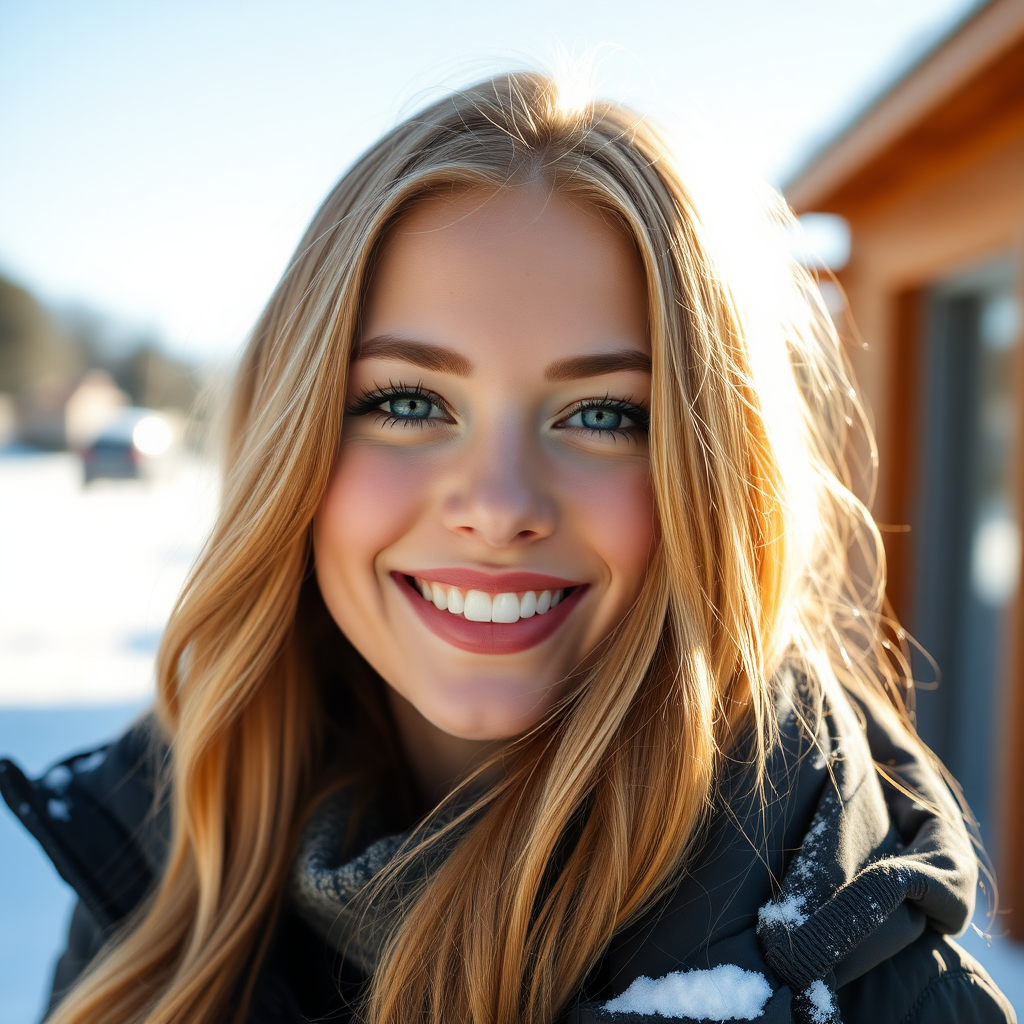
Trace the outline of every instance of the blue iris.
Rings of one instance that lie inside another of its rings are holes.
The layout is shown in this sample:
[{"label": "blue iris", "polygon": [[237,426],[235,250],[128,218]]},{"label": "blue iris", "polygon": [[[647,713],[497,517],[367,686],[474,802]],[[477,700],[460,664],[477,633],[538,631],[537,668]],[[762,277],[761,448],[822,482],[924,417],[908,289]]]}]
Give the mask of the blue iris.
[{"label": "blue iris", "polygon": [[398,418],[413,420],[419,420],[428,419],[434,404],[424,397],[408,395],[400,397],[391,398],[388,403],[390,414]]},{"label": "blue iris", "polygon": [[584,427],[595,430],[618,430],[623,422],[623,414],[617,410],[605,407],[592,407],[581,410],[580,415],[581,422]]}]

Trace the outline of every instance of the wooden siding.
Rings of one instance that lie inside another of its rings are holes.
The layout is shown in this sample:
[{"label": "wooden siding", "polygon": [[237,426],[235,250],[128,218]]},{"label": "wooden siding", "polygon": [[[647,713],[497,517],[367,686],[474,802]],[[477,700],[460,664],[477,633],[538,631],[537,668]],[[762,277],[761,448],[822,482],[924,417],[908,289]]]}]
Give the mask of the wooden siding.
[{"label": "wooden siding", "polygon": [[[785,192],[798,213],[825,212],[843,215],[851,226],[851,256],[837,280],[845,290],[856,335],[850,329],[850,352],[863,394],[873,412],[880,453],[880,482],[874,511],[883,529],[890,570],[889,599],[902,619],[913,617],[913,539],[902,529],[911,521],[922,451],[919,431],[921,390],[920,344],[923,297],[930,286],[966,268],[1001,259],[1014,259],[1018,274],[1017,299],[1024,302],[1024,1],[994,0],[901,81],[798,177]],[[1000,736],[992,737],[1000,748],[998,846],[995,853],[1005,922],[1014,938],[1024,939],[1024,597],[1020,588],[1009,613]],[[1024,512],[1024,338],[1016,353],[1016,441],[1011,457],[1018,513]]]}]

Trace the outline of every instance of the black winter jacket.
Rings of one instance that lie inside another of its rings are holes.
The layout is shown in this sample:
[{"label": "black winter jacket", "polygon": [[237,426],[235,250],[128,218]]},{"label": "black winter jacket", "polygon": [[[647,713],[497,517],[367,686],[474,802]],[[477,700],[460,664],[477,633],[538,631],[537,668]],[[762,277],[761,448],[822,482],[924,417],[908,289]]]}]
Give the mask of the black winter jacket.
[{"label": "black winter jacket", "polygon": [[[825,694],[791,671],[780,678],[778,714],[782,742],[772,756],[765,794],[753,787],[742,757],[726,772],[696,860],[670,894],[614,940],[562,1018],[562,1023],[757,1020],[763,1024],[999,1024],[1017,1021],[1013,1010],[980,965],[947,937],[965,929],[973,912],[976,866],[965,829],[904,793],[904,785],[949,812],[952,798],[934,772],[902,744],[897,729],[888,729],[832,687]],[[58,763],[39,780],[29,780],[11,761],[0,761],[0,793],[79,896],[65,952],[56,967],[52,1001],[58,1000],[159,876],[168,842],[168,814],[153,804],[157,767],[163,755],[144,720],[114,744]],[[293,1024],[316,1019],[345,1020],[367,979],[337,957],[287,906],[281,914],[249,1008],[250,1024]],[[876,771],[872,759],[903,781],[893,786]]]}]

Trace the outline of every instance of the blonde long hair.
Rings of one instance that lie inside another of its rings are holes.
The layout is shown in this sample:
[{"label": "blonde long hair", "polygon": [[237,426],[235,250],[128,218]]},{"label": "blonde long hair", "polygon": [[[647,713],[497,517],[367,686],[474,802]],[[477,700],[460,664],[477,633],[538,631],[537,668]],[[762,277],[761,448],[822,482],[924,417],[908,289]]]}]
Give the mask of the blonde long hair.
[{"label": "blonde long hair", "polygon": [[[768,307],[722,255],[658,132],[630,111],[605,103],[567,109],[551,79],[526,73],[499,77],[450,96],[401,124],[362,157],[326,198],[252,334],[235,380],[220,516],[168,624],[159,655],[157,713],[171,748],[172,838],[166,868],[154,893],[114,938],[53,1018],[56,1024],[241,1020],[275,919],[298,830],[314,802],[346,772],[355,780],[364,766],[332,762],[323,734],[325,696],[300,599],[323,610],[309,584],[310,526],[336,456],[349,360],[375,244],[412,203],[460,188],[502,189],[537,180],[614,218],[633,239],[647,278],[653,370],[650,458],[661,540],[645,588],[584,683],[526,738],[472,827],[423,886],[389,944],[362,1011],[373,1024],[550,1022],[571,997],[615,933],[663,894],[694,852],[723,758],[743,735],[753,737],[757,771],[773,739],[773,675],[787,650],[829,663],[846,686],[881,707],[900,674],[882,645],[883,554],[874,521],[854,493],[846,462],[851,427],[869,438],[838,339],[812,282],[783,254],[758,267],[774,295]],[[335,685],[352,687],[365,709],[361,727],[392,741],[355,669]],[[789,215],[778,197],[765,222],[778,229]]]}]

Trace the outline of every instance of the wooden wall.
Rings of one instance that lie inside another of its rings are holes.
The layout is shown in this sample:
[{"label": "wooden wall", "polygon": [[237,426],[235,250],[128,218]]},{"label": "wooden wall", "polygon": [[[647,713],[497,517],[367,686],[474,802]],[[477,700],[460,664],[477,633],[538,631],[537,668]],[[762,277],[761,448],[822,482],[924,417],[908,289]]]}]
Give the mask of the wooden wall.
[{"label": "wooden wall", "polygon": [[[873,412],[881,457],[879,489],[874,512],[883,526],[890,569],[890,600],[901,617],[910,617],[914,572],[911,541],[904,529],[910,520],[921,450],[918,434],[920,386],[919,351],[923,295],[930,285],[974,265],[1010,256],[1018,269],[1018,298],[1024,306],[1024,43],[1023,39],[975,81],[937,109],[814,208],[844,216],[851,226],[851,261],[839,275],[858,334],[850,349],[862,390]],[[1009,908],[1008,922],[1012,935],[1024,940],[1024,603],[1019,592],[1009,616],[1005,715],[1000,715],[1001,805],[997,859],[1002,905]],[[1017,431],[1013,462],[1019,513],[1024,514],[1024,339],[1017,347]]]}]

